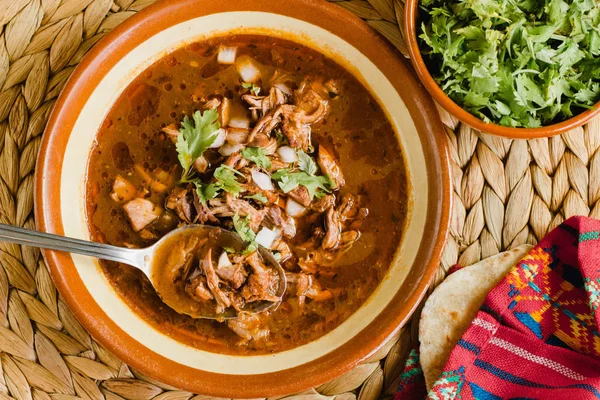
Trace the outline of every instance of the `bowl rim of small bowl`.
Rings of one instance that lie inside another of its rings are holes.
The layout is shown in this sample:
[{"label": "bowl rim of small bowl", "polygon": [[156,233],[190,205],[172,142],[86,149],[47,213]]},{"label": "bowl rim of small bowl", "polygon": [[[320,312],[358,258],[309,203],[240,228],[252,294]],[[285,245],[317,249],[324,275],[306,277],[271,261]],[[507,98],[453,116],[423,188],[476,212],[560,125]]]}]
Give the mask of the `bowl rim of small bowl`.
[{"label": "bowl rim of small bowl", "polygon": [[493,123],[488,123],[470,113],[455,102],[444,92],[434,80],[425,63],[419,46],[417,34],[420,0],[406,0],[403,27],[407,43],[407,47],[411,62],[421,82],[429,93],[440,106],[460,121],[482,132],[512,139],[531,139],[549,137],[565,133],[573,129],[583,126],[593,118],[600,114],[600,100],[592,108],[566,120],[558,123],[536,128],[520,128],[508,127]]},{"label": "bowl rim of small bowl", "polygon": [[58,99],[52,112],[40,147],[35,178],[34,208],[38,230],[64,234],[60,209],[60,173],[51,173],[62,169],[62,156],[79,111],[101,78],[120,58],[119,54],[127,51],[144,41],[157,25],[163,26],[158,31],[181,22],[206,15],[234,11],[262,11],[299,19],[328,30],[354,46],[377,65],[390,81],[408,109],[418,130],[423,149],[429,161],[425,167],[430,186],[427,205],[425,226],[429,230],[431,240],[421,242],[415,265],[425,265],[418,274],[409,272],[405,282],[412,282],[414,288],[407,297],[398,291],[382,312],[364,329],[346,343],[311,362],[289,369],[258,375],[230,375],[207,372],[189,367],[152,352],[126,333],[109,318],[93,299],[77,273],[71,256],[60,252],[42,251],[55,285],[74,315],[92,336],[122,360],[144,374],[176,387],[193,392],[222,397],[261,397],[293,393],[306,388],[318,386],[346,372],[373,354],[406,323],[423,298],[438,269],[450,224],[451,190],[449,155],[444,129],[434,103],[423,89],[400,53],[357,16],[339,7],[320,0],[288,0],[284,2],[266,2],[262,0],[175,0],[155,3],[131,17],[108,34],[92,48],[73,73]]}]

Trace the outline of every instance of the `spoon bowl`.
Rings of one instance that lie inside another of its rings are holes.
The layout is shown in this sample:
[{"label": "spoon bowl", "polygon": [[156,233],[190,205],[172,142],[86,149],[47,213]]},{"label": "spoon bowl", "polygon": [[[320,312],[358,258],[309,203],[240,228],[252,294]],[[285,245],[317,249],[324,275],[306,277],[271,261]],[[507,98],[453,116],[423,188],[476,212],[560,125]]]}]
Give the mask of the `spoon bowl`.
[{"label": "spoon bowl", "polygon": [[[194,318],[215,319],[220,321],[238,317],[238,311],[230,307],[220,314],[213,313],[205,307],[189,307],[191,298],[186,301],[182,301],[181,294],[174,290],[168,290],[169,286],[175,286],[174,282],[165,282],[162,278],[161,269],[165,265],[160,261],[171,252],[178,241],[191,236],[204,236],[214,241],[214,245],[221,248],[229,248],[236,252],[242,252],[245,247],[245,243],[238,234],[218,227],[203,225],[189,225],[181,227],[170,232],[153,245],[142,249],[132,249],[103,244],[25,229],[4,224],[0,224],[0,241],[15,243],[29,246],[74,253],[127,264],[141,270],[148,278],[163,302],[179,313],[188,315]],[[282,297],[286,289],[286,278],[284,270],[267,248],[260,246],[257,250],[264,261],[277,272],[278,280],[277,287],[274,294],[278,299]],[[273,307],[280,303],[263,300],[246,303],[240,312],[249,313],[261,313]]]},{"label": "spoon bowl", "polygon": [[[232,250],[236,253],[241,253],[245,248],[246,244],[237,233],[212,226],[192,224],[174,230],[163,237],[151,247],[145,249],[144,263],[141,269],[150,280],[163,302],[180,313],[188,315],[194,318],[203,318],[223,320],[237,317],[237,311],[231,307],[227,308],[224,313],[218,314],[212,313],[204,307],[198,307],[198,303],[172,289],[173,283],[163,278],[163,265],[162,261],[172,250],[173,244],[190,236],[208,236],[217,248],[227,248]],[[260,245],[257,250],[264,261],[277,272],[278,280],[275,296],[281,298],[286,291],[286,279],[285,272],[270,251]],[[242,312],[259,313],[274,307],[278,303],[263,300],[246,303]]]}]

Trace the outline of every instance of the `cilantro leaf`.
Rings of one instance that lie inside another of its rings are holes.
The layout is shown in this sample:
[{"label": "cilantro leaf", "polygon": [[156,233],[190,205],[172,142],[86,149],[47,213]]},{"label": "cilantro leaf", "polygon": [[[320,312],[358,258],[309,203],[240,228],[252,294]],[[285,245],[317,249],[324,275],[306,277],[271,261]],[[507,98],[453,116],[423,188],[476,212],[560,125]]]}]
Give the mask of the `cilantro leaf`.
[{"label": "cilantro leaf", "polygon": [[244,198],[248,199],[252,199],[263,204],[265,204],[269,201],[268,200],[264,195],[260,193],[257,193],[253,195],[244,196]]},{"label": "cilantro leaf", "polygon": [[589,36],[589,41],[590,51],[592,55],[596,56],[600,56],[600,32],[596,31],[592,31]]},{"label": "cilantro leaf", "polygon": [[276,171],[276,172],[271,175],[272,179],[277,181],[281,180],[283,176],[285,176],[289,174],[291,170],[288,168],[283,168]]},{"label": "cilantro leaf", "polygon": [[288,193],[300,185],[306,187],[309,193],[311,200],[315,197],[319,198],[328,193],[333,185],[328,176],[314,176],[317,171],[317,166],[313,159],[302,150],[298,150],[298,166],[301,171],[295,172],[291,172],[291,170],[286,168],[278,170],[272,175],[272,179],[278,182],[278,185],[284,193]]},{"label": "cilantro leaf", "polygon": [[288,173],[290,174],[285,174],[280,176],[279,179],[273,179],[278,180],[278,184],[280,188],[284,193],[288,193],[294,189],[299,186],[299,184],[298,180],[294,177],[292,173]]},{"label": "cilantro leaf", "polygon": [[242,185],[236,180],[236,176],[243,176],[240,172],[226,165],[223,164],[215,170],[213,175],[215,179],[215,182],[206,184],[200,181],[200,179],[196,179],[192,181],[195,184],[197,193],[200,201],[204,204],[209,200],[215,198],[221,190],[223,190],[236,196],[245,190]]},{"label": "cilantro leaf", "polygon": [[242,150],[242,156],[248,160],[253,162],[260,167],[264,169],[271,169],[271,162],[264,152],[263,148],[255,147],[247,147]]},{"label": "cilantro leaf", "polygon": [[240,236],[242,240],[248,244],[246,248],[243,252],[243,254],[247,254],[256,251],[258,248],[258,243],[254,240],[256,239],[256,235],[250,226],[250,217],[246,216],[243,220],[236,212],[232,218],[235,230]]},{"label": "cilantro leaf", "polygon": [[249,254],[255,252],[258,248],[258,244],[256,241],[252,241],[254,242],[249,243],[247,247],[243,250],[242,254]]},{"label": "cilantro leaf", "polygon": [[251,242],[255,240],[256,235],[249,225],[250,221],[249,215],[242,219],[236,212],[232,218],[235,230],[239,234],[243,241],[247,242]]},{"label": "cilantro leaf", "polygon": [[540,107],[545,105],[545,101],[542,94],[542,91],[538,85],[526,73],[520,74],[515,78],[516,86],[515,97],[519,104],[531,110],[535,110],[538,106]]},{"label": "cilantro leaf", "polygon": [[298,165],[301,171],[303,171],[310,175],[314,175],[317,170],[316,164],[312,158],[301,149],[297,151],[298,157]]},{"label": "cilantro leaf", "polygon": [[574,65],[580,61],[585,57],[585,53],[581,51],[577,43],[572,40],[567,40],[557,49],[561,52],[555,56],[556,60],[560,65],[560,72],[564,73],[570,69]]},{"label": "cilantro leaf", "polygon": [[325,193],[329,193],[332,185],[331,180],[326,176],[312,176],[302,172],[298,172],[293,174],[293,178],[301,185],[307,188],[309,192],[311,199],[315,197],[319,198],[323,196]]},{"label": "cilantro leaf", "polygon": [[179,161],[183,169],[182,181],[187,181],[191,174],[190,170],[195,160],[201,156],[207,148],[211,146],[217,138],[220,127],[220,123],[217,121],[219,116],[216,110],[208,110],[203,113],[196,111],[193,115],[193,120],[190,120],[186,115],[181,123],[180,133],[177,139],[176,147]]},{"label": "cilantro leaf", "polygon": [[329,193],[332,183],[327,176],[318,176],[310,175],[303,171],[299,172],[290,172],[286,169],[281,169],[271,176],[272,178],[277,181],[280,188],[284,193],[288,193],[292,190],[301,185],[307,188],[311,199],[315,197],[320,198],[326,193]]},{"label": "cilantro leaf", "polygon": [[240,183],[236,180],[236,176],[243,176],[240,172],[224,164],[223,164],[215,170],[213,175],[216,180],[216,186],[221,189],[235,196],[239,195],[244,189]]},{"label": "cilantro leaf", "polygon": [[248,89],[256,96],[258,96],[261,90],[262,89],[254,84],[255,83],[242,82],[241,85],[243,88]]},{"label": "cilantro leaf", "polygon": [[209,200],[213,199],[213,198],[217,197],[218,193],[220,189],[219,186],[213,183],[205,184],[199,180],[195,180],[194,183],[196,187],[196,192],[198,195],[200,202],[204,204]]},{"label": "cilantro leaf", "polygon": [[594,83],[588,87],[584,87],[577,92],[574,96],[575,100],[583,104],[589,104],[600,95],[600,83]]}]

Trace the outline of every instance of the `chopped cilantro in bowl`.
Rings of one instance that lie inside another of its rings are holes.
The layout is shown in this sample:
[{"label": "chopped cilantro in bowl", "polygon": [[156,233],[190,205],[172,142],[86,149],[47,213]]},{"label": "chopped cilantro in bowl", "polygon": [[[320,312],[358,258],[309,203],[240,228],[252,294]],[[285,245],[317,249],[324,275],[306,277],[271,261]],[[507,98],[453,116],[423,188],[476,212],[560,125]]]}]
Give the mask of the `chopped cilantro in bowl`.
[{"label": "chopped cilantro in bowl", "polygon": [[431,75],[443,91],[455,102],[467,111],[486,122],[511,127],[534,128],[563,121],[593,107],[600,99],[600,2],[593,0],[503,0],[422,0],[420,4],[422,25],[417,30],[421,53]]}]

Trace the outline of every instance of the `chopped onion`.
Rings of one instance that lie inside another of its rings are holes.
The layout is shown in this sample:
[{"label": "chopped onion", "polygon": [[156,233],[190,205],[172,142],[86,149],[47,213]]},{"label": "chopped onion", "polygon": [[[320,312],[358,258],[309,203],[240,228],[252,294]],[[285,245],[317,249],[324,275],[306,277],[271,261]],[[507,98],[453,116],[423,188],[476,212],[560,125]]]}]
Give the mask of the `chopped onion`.
[{"label": "chopped onion", "polygon": [[257,81],[260,77],[260,71],[256,65],[253,59],[247,56],[243,56],[236,60],[236,66],[237,70],[241,77],[244,82],[252,83]]},{"label": "chopped onion", "polygon": [[253,180],[260,189],[270,191],[274,191],[275,189],[270,176],[266,174],[253,169],[251,172]]},{"label": "chopped onion", "polygon": [[298,161],[298,156],[296,150],[288,146],[281,146],[277,151],[281,158],[283,162],[289,163]]},{"label": "chopped onion", "polygon": [[263,227],[256,236],[255,241],[264,247],[271,249],[275,241],[281,237],[280,233],[278,229],[273,230]]},{"label": "chopped onion", "polygon": [[237,47],[233,47],[221,46],[219,50],[218,56],[217,59],[218,63],[223,64],[234,64],[236,59]]},{"label": "chopped onion", "polygon": [[294,200],[290,198],[287,199],[286,208],[286,212],[289,216],[294,217],[296,217],[302,215],[306,209],[307,208]]},{"label": "chopped onion", "polygon": [[291,96],[292,94],[292,93],[289,87],[283,83],[277,83],[273,86],[276,87],[283,92],[283,93]]},{"label": "chopped onion", "polygon": [[234,144],[226,143],[220,147],[218,151],[221,155],[226,156],[233,154],[242,149],[245,147],[243,144]]},{"label": "chopped onion", "polygon": [[229,121],[229,125],[230,127],[246,129],[249,128],[250,122],[249,118],[243,117],[232,117]]},{"label": "chopped onion", "polygon": [[231,266],[232,264],[228,257],[227,252],[224,251],[221,255],[218,260],[218,267],[219,269],[225,267]]},{"label": "chopped onion", "polygon": [[211,145],[210,148],[218,148],[222,146],[225,142],[227,134],[226,130],[221,128],[217,132],[217,136],[215,140]]}]

